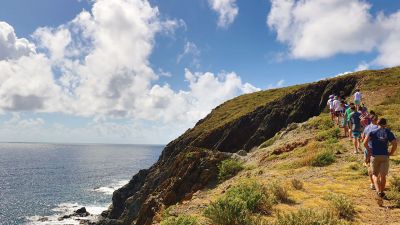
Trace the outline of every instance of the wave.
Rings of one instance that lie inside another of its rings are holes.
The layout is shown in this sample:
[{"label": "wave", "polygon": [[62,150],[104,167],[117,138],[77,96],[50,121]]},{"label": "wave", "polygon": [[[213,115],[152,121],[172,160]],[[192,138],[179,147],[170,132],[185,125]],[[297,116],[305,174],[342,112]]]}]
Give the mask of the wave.
[{"label": "wave", "polygon": [[112,195],[114,191],[120,188],[129,182],[129,180],[122,180],[117,182],[116,182],[108,186],[100,187],[93,189],[93,191],[101,193],[108,195]]},{"label": "wave", "polygon": [[[81,221],[87,221],[92,222],[97,220],[102,211],[106,210],[108,206],[106,205],[102,206],[96,205],[92,205],[84,206],[77,203],[62,203],[52,210],[55,214],[48,216],[32,216],[27,218],[28,222],[27,221],[26,225],[66,225],[66,224],[70,225],[74,225],[81,224]],[[91,214],[85,217],[75,216],[70,216],[72,217],[59,220],[64,216],[73,214],[77,210],[81,208],[81,207],[85,207],[87,211]]]}]

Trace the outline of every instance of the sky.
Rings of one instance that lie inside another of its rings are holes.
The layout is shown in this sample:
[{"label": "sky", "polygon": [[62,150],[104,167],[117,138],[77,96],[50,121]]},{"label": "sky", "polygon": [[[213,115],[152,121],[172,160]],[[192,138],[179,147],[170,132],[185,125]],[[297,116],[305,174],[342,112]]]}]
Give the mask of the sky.
[{"label": "sky", "polygon": [[165,144],[177,137],[210,112],[213,108],[227,100],[242,94],[314,81],[344,73],[368,69],[377,69],[400,65],[400,2],[391,0],[193,0],[32,0],[2,0],[0,10],[0,142],[106,143]]}]

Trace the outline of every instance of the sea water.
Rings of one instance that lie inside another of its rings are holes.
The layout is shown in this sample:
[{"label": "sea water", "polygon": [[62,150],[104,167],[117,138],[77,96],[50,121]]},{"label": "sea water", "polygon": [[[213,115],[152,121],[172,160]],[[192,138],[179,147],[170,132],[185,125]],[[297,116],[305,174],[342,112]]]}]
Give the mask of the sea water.
[{"label": "sea water", "polygon": [[[71,213],[80,207],[85,206],[88,212],[92,214],[99,214],[108,207],[111,201],[113,191],[127,183],[131,177],[141,169],[148,168],[157,160],[164,146],[136,145],[111,145],[89,144],[53,144],[31,143],[0,143],[0,225],[39,224],[79,224],[79,221],[69,220],[58,221],[58,217]],[[41,218],[45,218],[43,222],[37,220]]]}]

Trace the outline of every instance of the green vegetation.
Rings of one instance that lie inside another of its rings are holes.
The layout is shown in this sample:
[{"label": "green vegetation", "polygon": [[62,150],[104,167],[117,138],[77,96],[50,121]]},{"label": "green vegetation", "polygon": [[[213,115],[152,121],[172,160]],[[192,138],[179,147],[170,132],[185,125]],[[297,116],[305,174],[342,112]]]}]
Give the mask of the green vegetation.
[{"label": "green vegetation", "polygon": [[269,191],[272,195],[273,196],[276,203],[287,203],[291,202],[287,188],[276,181],[272,181],[268,186],[268,189]]},{"label": "green vegetation", "polygon": [[336,215],[330,212],[326,211],[320,211],[308,209],[301,209],[298,211],[293,213],[283,214],[279,214],[277,219],[274,224],[277,225],[334,225],[345,224],[347,223],[338,219]]},{"label": "green vegetation", "polygon": [[276,141],[277,140],[279,139],[279,134],[280,134],[279,132],[275,134],[275,136],[269,139],[260,145],[259,148],[265,148],[270,146],[274,144]]},{"label": "green vegetation", "polygon": [[161,225],[200,225],[196,217],[184,215],[180,215],[176,217],[171,216],[169,217],[168,217],[161,222]]},{"label": "green vegetation", "polygon": [[295,178],[294,177],[291,181],[292,186],[297,190],[302,190],[303,188],[303,182]]},{"label": "green vegetation", "polygon": [[321,167],[329,165],[335,162],[335,155],[332,150],[329,150],[325,149],[317,154],[316,157],[312,160],[311,165],[317,167]]},{"label": "green vegetation", "polygon": [[388,193],[388,197],[393,203],[395,207],[400,208],[400,177],[394,176],[390,178],[390,190]]},{"label": "green vegetation", "polygon": [[336,140],[340,137],[340,133],[341,133],[340,129],[336,127],[328,129],[327,130],[323,130],[317,133],[317,135],[316,139],[319,141]]},{"label": "green vegetation", "polygon": [[356,213],[355,206],[354,208],[354,203],[347,198],[343,195],[337,194],[332,194],[327,197],[327,198],[330,202],[332,207],[338,214],[340,218],[348,220],[352,220],[354,217]]},{"label": "green vegetation", "polygon": [[204,215],[218,225],[248,225],[253,224],[252,213],[257,212],[270,213],[272,208],[273,202],[266,191],[266,189],[260,184],[252,180],[244,181],[237,185],[227,190],[225,194],[209,205],[204,212]]},{"label": "green vegetation", "polygon": [[327,130],[334,127],[334,123],[331,119],[329,114],[327,113],[323,114],[319,115],[321,116],[314,117],[308,120],[305,126],[307,127],[305,128],[309,128],[321,130]]},{"label": "green vegetation", "polygon": [[219,181],[223,181],[228,179],[234,176],[239,172],[244,169],[243,162],[237,160],[231,159],[225,159],[227,160],[223,160],[218,166],[218,172],[219,170],[218,177]]}]

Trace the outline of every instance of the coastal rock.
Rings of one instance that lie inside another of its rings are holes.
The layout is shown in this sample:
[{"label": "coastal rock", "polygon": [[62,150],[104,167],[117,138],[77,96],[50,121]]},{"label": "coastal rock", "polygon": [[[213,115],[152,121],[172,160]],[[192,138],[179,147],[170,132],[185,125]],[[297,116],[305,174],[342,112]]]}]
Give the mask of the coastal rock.
[{"label": "coastal rock", "polygon": [[[214,185],[218,174],[217,167],[218,163],[231,155],[226,153],[234,153],[241,149],[247,152],[258,146],[266,140],[273,137],[277,132],[293,123],[301,123],[314,116],[319,115],[326,105],[329,94],[342,92],[343,95],[349,95],[357,84],[359,78],[355,76],[346,76],[309,84],[272,101],[263,106],[222,125],[199,133],[196,127],[200,126],[209,119],[210,115],[199,121],[195,128],[187,130],[183,135],[168,144],[164,149],[158,161],[148,169],[139,171],[130,181],[127,185],[115,191],[112,198],[112,204],[109,209],[102,214],[105,218],[98,223],[104,225],[148,225],[152,224],[153,219],[160,209],[176,203],[190,197],[197,191],[209,185]],[[219,110],[219,105],[211,114]]]},{"label": "coastal rock", "polygon": [[244,150],[240,150],[236,152],[237,155],[242,156],[246,156],[247,154],[248,153]]}]

